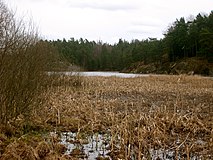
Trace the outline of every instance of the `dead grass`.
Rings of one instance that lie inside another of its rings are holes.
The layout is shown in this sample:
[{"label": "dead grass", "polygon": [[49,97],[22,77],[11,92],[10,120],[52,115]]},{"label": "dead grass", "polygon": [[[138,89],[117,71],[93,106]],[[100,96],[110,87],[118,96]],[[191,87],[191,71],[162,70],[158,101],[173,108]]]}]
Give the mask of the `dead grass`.
[{"label": "dead grass", "polygon": [[[116,153],[119,149],[119,155],[126,158],[130,157],[130,152],[134,151],[138,158],[147,157],[150,149],[156,149],[173,150],[179,155],[189,157],[193,154],[200,155],[201,157],[212,156],[213,136],[213,121],[212,117],[213,109],[213,83],[212,79],[196,76],[188,76],[182,75],[180,76],[153,76],[127,79],[111,77],[110,78],[92,77],[85,78],[83,87],[77,90],[67,86],[57,87],[57,89],[49,91],[50,96],[49,103],[43,111],[43,117],[45,122],[57,126],[57,130],[92,133],[99,132],[110,132],[111,136],[111,151]],[[119,144],[120,148],[113,148],[118,141],[119,136]]]},{"label": "dead grass", "polygon": [[[52,126],[57,131],[71,131],[77,133],[77,139],[81,140],[81,133],[91,134],[104,132],[110,134],[110,156],[114,159],[131,159],[134,155],[135,159],[150,158],[150,154],[151,150],[161,150],[174,152],[174,158],[181,157],[189,159],[195,155],[202,159],[208,159],[213,156],[213,99],[213,79],[196,76],[182,76],[153,76],[127,79],[129,78],[101,77],[88,77],[81,81],[81,87],[74,87],[68,83],[52,87],[46,94],[47,100],[44,108],[34,113],[34,118],[37,125]],[[44,156],[52,158],[60,157],[63,159],[71,159],[68,155],[64,156],[62,145],[58,148],[50,145],[48,148],[46,143],[40,143],[34,148],[39,156]],[[53,138],[52,143],[57,143],[58,140]]]}]

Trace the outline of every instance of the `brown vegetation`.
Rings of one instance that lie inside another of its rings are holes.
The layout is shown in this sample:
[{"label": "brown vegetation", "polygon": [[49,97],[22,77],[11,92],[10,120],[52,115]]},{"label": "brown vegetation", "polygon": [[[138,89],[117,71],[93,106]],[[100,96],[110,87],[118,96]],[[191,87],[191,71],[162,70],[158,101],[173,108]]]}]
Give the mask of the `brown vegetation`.
[{"label": "brown vegetation", "polygon": [[212,118],[213,108],[213,83],[212,79],[205,78],[194,76],[150,76],[131,79],[113,78],[115,77],[106,78],[94,77],[84,79],[81,83],[82,87],[75,89],[66,85],[53,88],[49,91],[50,98],[48,103],[42,112],[40,117],[40,121],[55,126],[58,131],[68,131],[91,134],[98,132],[106,132],[111,135],[111,140],[110,144],[111,150],[111,156],[130,157],[133,151],[137,159],[150,156],[150,149],[160,149],[174,151],[176,155],[190,157],[195,154],[203,159],[212,156],[213,136],[212,128],[213,128]]},{"label": "brown vegetation", "polygon": [[18,116],[28,117],[33,109],[41,103],[41,99],[40,94],[43,89],[46,77],[44,72],[47,67],[49,63],[49,54],[47,54],[51,52],[46,52],[44,43],[39,40],[37,31],[30,22],[27,26],[21,19],[20,21],[16,20],[13,12],[8,9],[2,1],[0,1],[0,67],[0,85],[1,83],[0,91],[0,123],[3,124],[8,125],[10,120],[12,121],[18,118]]},{"label": "brown vegetation", "polygon": [[123,72],[141,73],[145,74],[149,73],[158,74],[167,74],[178,75],[183,74],[194,75],[213,76],[213,68],[212,63],[208,62],[205,58],[199,58],[195,57],[193,58],[188,58],[182,59],[178,61],[174,62],[169,62],[166,58],[162,60],[162,63],[156,63],[144,64],[144,62],[141,62],[135,63],[129,67],[123,70]]},{"label": "brown vegetation", "polygon": [[[79,156],[75,154],[77,150],[73,148],[73,151],[69,155],[65,155],[64,146],[58,143],[60,140],[60,134],[56,134],[62,131],[76,132],[76,141],[71,143],[77,143],[81,144],[86,143],[83,135],[91,135],[97,133],[104,133],[109,134],[110,140],[107,145],[110,152],[107,154],[113,159],[127,159],[135,157],[136,159],[149,158],[153,152],[161,150],[173,153],[174,158],[179,156],[188,158],[196,156],[202,159],[208,159],[213,156],[213,121],[212,117],[213,109],[213,83],[212,79],[195,76],[154,76],[134,78],[121,78],[111,77],[107,78],[99,77],[88,77],[83,79],[77,78],[79,86],[73,87],[73,77],[59,76],[60,77],[44,95],[46,95],[46,103],[41,110],[37,110],[32,117],[32,125],[30,129],[37,128],[34,126],[39,126],[44,129],[55,130],[54,134],[50,136],[46,135],[36,139],[34,144],[28,139],[34,135],[28,136],[25,140],[19,138],[19,141],[6,142],[4,136],[2,136],[0,145],[3,146],[2,154],[2,158],[6,156],[17,156],[21,157],[23,153],[19,148],[28,146],[27,155],[32,156],[49,159],[55,159],[61,157],[61,159],[74,159],[83,154],[81,150]],[[13,145],[13,150],[8,149]],[[23,140],[26,144],[22,144]],[[101,157],[107,159],[109,157]]]},{"label": "brown vegetation", "polygon": [[32,23],[26,23],[22,20],[17,20],[14,13],[8,9],[2,0],[0,0],[0,86],[0,123],[5,125],[9,125],[18,118],[21,122],[28,119],[35,108],[41,107],[42,101],[44,100],[43,97],[42,92],[47,88],[50,83],[51,79],[47,76],[45,72],[56,67],[59,61],[58,56],[56,52],[53,47],[46,42],[41,40],[40,39],[36,30]]}]

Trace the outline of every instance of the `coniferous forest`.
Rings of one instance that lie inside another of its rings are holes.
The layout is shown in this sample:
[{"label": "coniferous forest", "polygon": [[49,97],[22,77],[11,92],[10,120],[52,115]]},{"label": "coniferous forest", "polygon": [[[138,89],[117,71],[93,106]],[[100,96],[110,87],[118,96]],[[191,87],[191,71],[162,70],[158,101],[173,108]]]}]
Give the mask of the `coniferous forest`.
[{"label": "coniferous forest", "polygon": [[[93,41],[89,41],[86,39],[76,39],[72,38],[68,39],[48,41],[57,48],[61,56],[65,58],[69,62],[76,65],[81,67],[86,70],[93,71],[99,70],[104,71],[123,71],[132,72],[131,68],[137,67],[138,65],[143,64],[144,65],[151,64],[155,66],[155,68],[161,68],[161,71],[156,72],[154,68],[154,72],[158,73],[168,73],[168,63],[177,62],[185,59],[195,57],[203,60],[210,63],[213,61],[213,10],[209,15],[205,14],[199,14],[195,17],[192,17],[187,20],[184,18],[177,19],[173,24],[169,26],[167,30],[164,34],[164,38],[159,40],[156,38],[148,38],[144,40],[140,40],[136,39],[129,42],[123,39],[119,39],[118,43],[112,44],[104,43],[101,41],[97,42]],[[209,67],[202,67],[204,74],[209,74]],[[142,70],[137,71],[143,73],[143,70]],[[167,71],[164,69],[167,68]]]}]

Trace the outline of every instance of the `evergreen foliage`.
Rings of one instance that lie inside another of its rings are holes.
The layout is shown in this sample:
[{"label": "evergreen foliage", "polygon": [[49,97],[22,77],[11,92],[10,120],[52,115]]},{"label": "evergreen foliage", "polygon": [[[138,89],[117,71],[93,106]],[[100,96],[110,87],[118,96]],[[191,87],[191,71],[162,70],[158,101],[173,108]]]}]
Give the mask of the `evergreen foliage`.
[{"label": "evergreen foliage", "polygon": [[169,62],[174,62],[180,60],[184,58],[197,57],[202,57],[206,59],[211,62],[213,58],[213,11],[208,15],[199,14],[194,18],[187,21],[183,17],[177,20],[169,27],[164,35],[165,37],[162,39],[158,40],[155,38],[149,38],[145,40],[133,40],[129,42],[119,38],[119,42],[113,45],[101,42],[88,41],[87,39],[82,39],[77,40],[72,38],[68,41],[64,39],[62,40],[50,41],[48,42],[57,47],[62,57],[64,57],[70,62],[74,64],[82,67],[87,70],[115,70],[119,71],[130,66],[132,64],[138,62],[142,62],[145,64],[153,63],[160,64],[164,62],[168,59]]}]

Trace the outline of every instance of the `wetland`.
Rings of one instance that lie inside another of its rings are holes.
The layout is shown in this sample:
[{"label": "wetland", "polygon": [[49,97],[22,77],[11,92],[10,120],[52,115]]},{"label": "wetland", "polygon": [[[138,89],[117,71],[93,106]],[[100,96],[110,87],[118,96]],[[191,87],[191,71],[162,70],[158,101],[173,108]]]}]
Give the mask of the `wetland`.
[{"label": "wetland", "polygon": [[[123,159],[182,159],[210,159],[213,155],[213,115],[213,83],[212,79],[199,76],[189,76],[185,75],[173,76],[168,76],[164,75],[158,76],[145,76],[129,78],[116,77],[84,76],[73,76],[60,75],[58,78],[44,94],[47,97],[42,109],[36,110],[31,118],[33,123],[28,125],[31,134],[28,133],[15,140],[11,140],[10,145],[5,145],[9,141],[1,138],[2,145],[5,146],[2,151],[1,159],[8,159],[9,153],[12,149],[19,157],[23,156],[18,152],[24,146],[31,158],[38,159],[110,159],[114,160]],[[18,122],[13,123],[18,125]],[[38,131],[38,128],[43,131]]]}]

